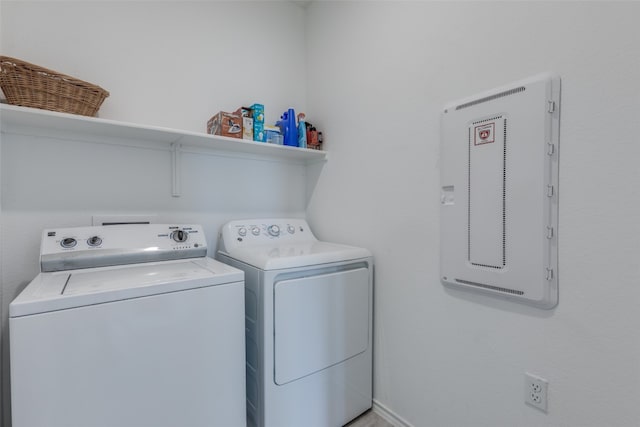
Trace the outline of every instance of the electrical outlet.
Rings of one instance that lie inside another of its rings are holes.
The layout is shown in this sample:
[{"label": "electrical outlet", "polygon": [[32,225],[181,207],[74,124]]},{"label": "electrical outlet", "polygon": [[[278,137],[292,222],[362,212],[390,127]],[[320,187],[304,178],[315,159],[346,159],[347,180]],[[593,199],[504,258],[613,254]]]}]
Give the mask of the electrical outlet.
[{"label": "electrical outlet", "polygon": [[536,376],[529,373],[525,373],[525,403],[535,407],[547,413],[547,401],[548,381],[542,378]]}]

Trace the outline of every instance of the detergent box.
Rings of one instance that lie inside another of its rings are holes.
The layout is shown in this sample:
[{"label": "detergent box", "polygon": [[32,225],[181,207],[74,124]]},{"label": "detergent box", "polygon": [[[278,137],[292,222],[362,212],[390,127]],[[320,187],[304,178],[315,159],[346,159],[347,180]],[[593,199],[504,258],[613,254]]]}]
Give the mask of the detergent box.
[{"label": "detergent box", "polygon": [[237,138],[242,138],[243,134],[242,130],[243,122],[241,115],[235,113],[231,113],[220,111],[207,122],[207,133],[215,135]]},{"label": "detergent box", "polygon": [[253,140],[254,137],[253,120],[251,117],[242,117],[243,123],[243,139],[248,140]]},{"label": "detergent box", "polygon": [[264,127],[264,123],[262,122],[256,122],[254,118],[253,131],[253,137],[254,141],[261,142],[266,142],[265,135]]},{"label": "detergent box", "polygon": [[265,125],[264,128],[265,138],[265,142],[277,144],[282,145],[283,143],[282,139],[282,135],[280,133],[280,129],[276,126]]},{"label": "detergent box", "polygon": [[254,121],[254,123],[264,123],[264,105],[262,104],[253,104],[250,108],[252,112],[252,116]]}]

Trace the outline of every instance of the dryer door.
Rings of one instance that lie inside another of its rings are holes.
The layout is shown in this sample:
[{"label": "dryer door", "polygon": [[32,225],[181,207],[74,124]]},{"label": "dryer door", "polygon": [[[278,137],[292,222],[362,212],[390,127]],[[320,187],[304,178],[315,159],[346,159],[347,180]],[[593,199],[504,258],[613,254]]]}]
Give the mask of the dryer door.
[{"label": "dryer door", "polygon": [[369,271],[365,268],[280,281],[274,285],[274,366],[275,384],[282,385],[337,364],[366,350],[368,345],[369,329]]}]

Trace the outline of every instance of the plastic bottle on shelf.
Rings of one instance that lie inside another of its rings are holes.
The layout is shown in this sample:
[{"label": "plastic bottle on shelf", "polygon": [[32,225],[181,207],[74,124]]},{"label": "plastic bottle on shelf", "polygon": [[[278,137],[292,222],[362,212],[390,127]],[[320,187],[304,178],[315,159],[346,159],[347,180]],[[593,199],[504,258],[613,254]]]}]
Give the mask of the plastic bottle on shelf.
[{"label": "plastic bottle on shelf", "polygon": [[298,147],[298,138],[296,124],[296,118],[295,113],[293,109],[288,109],[288,111],[284,112],[281,117],[281,120],[277,122],[277,126],[280,127],[282,133],[284,138],[284,145]]},{"label": "plastic bottle on shelf", "polygon": [[304,113],[300,113],[299,115],[298,113],[298,146],[301,148],[307,148],[307,141],[305,115]]}]

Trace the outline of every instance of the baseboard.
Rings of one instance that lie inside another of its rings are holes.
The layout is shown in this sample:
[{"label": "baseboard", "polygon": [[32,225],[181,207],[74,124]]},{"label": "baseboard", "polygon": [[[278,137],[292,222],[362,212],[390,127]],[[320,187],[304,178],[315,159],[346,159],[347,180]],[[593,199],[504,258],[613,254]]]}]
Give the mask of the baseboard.
[{"label": "baseboard", "polygon": [[395,427],[414,427],[410,423],[395,413],[387,407],[379,402],[375,398],[373,400],[372,410],[377,414]]}]

